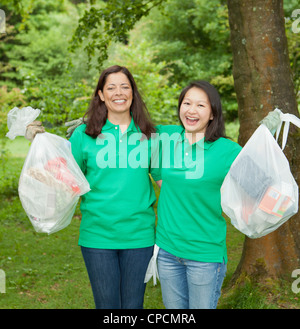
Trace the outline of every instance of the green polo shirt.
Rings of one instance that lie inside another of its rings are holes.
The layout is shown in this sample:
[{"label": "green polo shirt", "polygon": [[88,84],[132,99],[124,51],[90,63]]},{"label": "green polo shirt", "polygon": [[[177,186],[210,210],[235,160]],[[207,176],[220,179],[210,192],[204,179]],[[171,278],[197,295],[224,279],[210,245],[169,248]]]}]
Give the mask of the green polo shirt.
[{"label": "green polo shirt", "polygon": [[[237,143],[225,138],[220,138],[214,142],[207,142],[203,139],[192,145],[186,140],[184,128],[180,126],[159,126],[160,136],[165,133],[165,138],[161,138],[162,155],[160,177],[163,180],[158,205],[158,218],[156,236],[156,244],[160,247],[178,257],[205,262],[218,262],[227,261],[226,238],[226,223],[222,215],[220,189],[224,179],[232,163],[242,148]],[[171,141],[166,139],[168,135],[173,137]],[[169,152],[168,143],[172,145]],[[163,155],[167,152],[167,156]]]},{"label": "green polo shirt", "polygon": [[107,120],[100,135],[95,139],[85,134],[86,125],[81,125],[75,130],[70,139],[73,155],[88,181],[92,190],[82,196],[80,207],[82,214],[79,239],[79,245],[92,248],[117,249],[142,248],[154,245],[155,221],[155,214],[153,208],[156,198],[149,175],[151,157],[148,146],[150,140],[145,139],[141,140],[141,134],[132,120],[126,131],[122,133],[120,127],[111,123]]}]

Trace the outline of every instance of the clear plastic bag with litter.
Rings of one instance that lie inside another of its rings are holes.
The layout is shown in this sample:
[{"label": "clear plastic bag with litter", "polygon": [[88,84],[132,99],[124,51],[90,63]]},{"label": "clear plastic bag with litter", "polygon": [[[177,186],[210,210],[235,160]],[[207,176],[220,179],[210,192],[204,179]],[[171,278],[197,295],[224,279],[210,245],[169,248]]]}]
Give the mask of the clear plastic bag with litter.
[{"label": "clear plastic bag with litter", "polygon": [[231,223],[240,231],[251,238],[259,238],[274,231],[291,217],[298,212],[298,186],[290,170],[289,163],[283,152],[287,138],[289,125],[290,121],[300,128],[300,119],[291,114],[284,114],[276,108],[275,113],[279,118],[276,135],[277,139],[281,128],[282,122],[286,122],[283,134],[283,143],[281,148],[265,124],[260,125],[248,141],[233,163],[221,187],[221,202],[224,213],[231,219]]},{"label": "clear plastic bag with litter", "polygon": [[[56,135],[45,132],[36,135],[31,145],[20,175],[18,190],[20,199],[23,207],[33,226],[36,231],[50,234],[58,231],[64,228],[70,224],[78,202],[81,195],[87,193],[90,189],[89,184],[75,160],[71,151],[71,145],[69,141]],[[9,114],[8,127],[10,130],[6,137],[13,139],[17,136],[24,136],[26,131],[26,126],[36,119],[38,111],[29,107],[21,109],[14,108]]]}]

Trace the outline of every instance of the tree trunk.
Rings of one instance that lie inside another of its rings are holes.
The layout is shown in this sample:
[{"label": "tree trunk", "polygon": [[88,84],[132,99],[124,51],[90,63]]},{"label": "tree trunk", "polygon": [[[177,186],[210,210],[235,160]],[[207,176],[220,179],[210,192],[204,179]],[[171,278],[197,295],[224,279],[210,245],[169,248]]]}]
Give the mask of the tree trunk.
[{"label": "tree trunk", "polygon": [[[287,39],[285,33],[283,5],[283,0],[228,0],[229,19],[231,34],[231,41],[233,56],[233,75],[239,110],[240,129],[239,134],[239,142],[243,147],[258,126],[261,119],[277,107],[284,112],[298,115],[297,105],[288,55]],[[245,276],[258,281],[262,281],[268,277],[279,278],[291,277],[292,270],[300,268],[300,214],[298,213],[274,232],[258,239],[245,238],[242,256],[239,264],[233,276],[233,281],[240,280]],[[300,174],[300,140],[298,130],[291,124],[287,145],[285,149],[285,154],[289,161],[293,175],[299,186]]]}]

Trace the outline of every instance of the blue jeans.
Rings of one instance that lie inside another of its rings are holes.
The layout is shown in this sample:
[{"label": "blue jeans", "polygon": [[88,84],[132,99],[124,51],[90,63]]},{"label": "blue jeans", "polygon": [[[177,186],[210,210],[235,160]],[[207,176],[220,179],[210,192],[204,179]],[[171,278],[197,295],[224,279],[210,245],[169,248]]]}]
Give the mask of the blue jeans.
[{"label": "blue jeans", "polygon": [[145,275],[148,264],[152,256],[153,251],[153,247],[133,249],[98,249],[81,247],[82,253],[88,273],[93,293],[96,309],[142,309],[146,284],[144,282]]},{"label": "blue jeans", "polygon": [[162,249],[159,249],[158,258],[158,270],[164,304],[167,309],[215,309],[217,306],[218,300],[220,296],[222,284],[226,273],[226,266],[225,262],[221,263],[208,263],[179,258],[169,253]]}]

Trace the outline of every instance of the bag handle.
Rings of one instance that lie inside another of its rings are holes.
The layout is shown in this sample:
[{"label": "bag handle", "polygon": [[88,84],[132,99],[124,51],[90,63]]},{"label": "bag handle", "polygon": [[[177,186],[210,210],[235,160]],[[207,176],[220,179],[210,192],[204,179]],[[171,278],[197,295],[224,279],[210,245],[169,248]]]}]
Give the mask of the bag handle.
[{"label": "bag handle", "polygon": [[299,128],[300,128],[300,119],[294,115],[287,113],[282,113],[282,111],[277,108],[274,110],[279,113],[280,117],[280,122],[277,128],[276,133],[276,141],[278,141],[279,134],[282,126],[282,123],[285,122],[284,127],[282,141],[282,150],[285,148],[287,140],[290,124],[291,122]]}]

